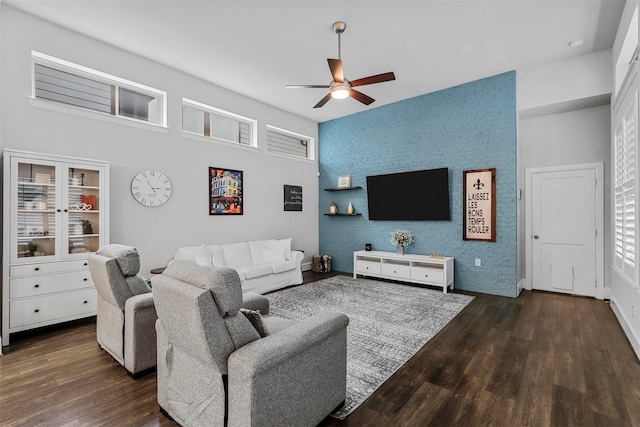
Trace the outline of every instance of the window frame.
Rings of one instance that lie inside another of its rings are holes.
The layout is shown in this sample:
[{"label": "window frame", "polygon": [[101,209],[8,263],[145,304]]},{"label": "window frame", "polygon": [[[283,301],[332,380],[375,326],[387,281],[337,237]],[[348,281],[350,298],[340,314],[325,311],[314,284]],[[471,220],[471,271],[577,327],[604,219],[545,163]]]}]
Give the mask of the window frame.
[{"label": "window frame", "polygon": [[[285,157],[291,159],[295,159],[309,161],[315,161],[315,139],[316,138],[268,124],[266,125],[265,142],[265,149],[268,154],[272,155]],[[271,131],[283,134],[290,137],[297,138],[307,141],[307,156],[305,157],[273,151],[269,149],[269,132]]]},{"label": "window frame", "polygon": [[[241,147],[254,149],[258,149],[257,134],[258,121],[254,119],[231,112],[206,104],[184,97],[183,96],[181,107],[181,130],[184,135],[209,142],[219,143],[236,147]],[[185,106],[199,110],[205,113],[213,114],[225,118],[235,120],[239,122],[243,122],[249,125],[250,144],[244,144],[240,142],[215,137],[211,135],[207,135],[190,131],[184,129],[184,108]]]},{"label": "window frame", "polygon": [[[110,117],[162,128],[167,128],[167,92],[145,85],[105,73],[91,68],[35,51],[31,51],[31,90],[30,99],[39,103],[54,105],[73,111],[89,112],[101,116]],[[152,97],[158,99],[158,123],[119,114],[119,90],[115,90],[115,112],[110,113],[102,112],[89,108],[85,108],[36,96],[36,64],[109,85]]]}]

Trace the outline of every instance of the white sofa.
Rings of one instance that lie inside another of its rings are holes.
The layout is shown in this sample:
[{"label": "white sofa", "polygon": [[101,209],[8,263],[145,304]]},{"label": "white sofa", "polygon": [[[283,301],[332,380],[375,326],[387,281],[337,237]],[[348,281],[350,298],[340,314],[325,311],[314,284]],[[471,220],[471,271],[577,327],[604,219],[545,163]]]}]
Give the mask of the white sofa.
[{"label": "white sofa", "polygon": [[186,259],[194,261],[199,265],[232,268],[236,270],[240,278],[243,292],[253,292],[262,294],[289,286],[301,284],[303,280],[301,266],[304,255],[301,251],[291,250],[291,239],[277,239],[233,243],[220,245],[204,245],[179,248],[173,258],[178,259]]}]

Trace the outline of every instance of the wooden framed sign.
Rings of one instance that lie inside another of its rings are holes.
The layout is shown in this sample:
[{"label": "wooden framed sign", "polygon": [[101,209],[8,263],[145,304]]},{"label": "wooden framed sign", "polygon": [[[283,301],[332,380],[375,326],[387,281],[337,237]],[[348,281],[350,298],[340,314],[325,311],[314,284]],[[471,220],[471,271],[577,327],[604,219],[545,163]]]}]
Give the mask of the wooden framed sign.
[{"label": "wooden framed sign", "polygon": [[496,242],[496,213],[495,182],[496,168],[489,168],[483,169],[463,171],[463,240],[487,241]]}]

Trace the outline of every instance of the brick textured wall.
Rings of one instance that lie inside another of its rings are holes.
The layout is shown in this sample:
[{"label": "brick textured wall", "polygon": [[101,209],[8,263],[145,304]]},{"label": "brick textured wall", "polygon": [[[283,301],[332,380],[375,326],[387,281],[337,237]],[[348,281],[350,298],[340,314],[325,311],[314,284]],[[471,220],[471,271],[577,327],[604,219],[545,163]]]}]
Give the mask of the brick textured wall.
[{"label": "brick textured wall", "polygon": [[[455,257],[455,288],[514,297],[517,293],[516,252],[516,72],[509,72],[448,89],[391,104],[320,124],[319,129],[320,207],[320,253],[332,255],[332,270],[353,272],[353,251],[364,249],[365,243],[372,243],[374,250],[395,251],[395,247],[389,242],[390,233],[397,229],[407,229],[415,235],[414,243],[406,248],[407,253],[437,253]],[[367,209],[366,176],[436,168],[449,167],[451,221],[369,221]],[[496,242],[472,242],[462,240],[462,171],[496,167]],[[331,202],[335,202],[344,214],[350,201],[361,217],[333,217],[322,215],[328,212]],[[323,189],[335,187],[339,175],[352,175],[352,186],[363,186],[358,190],[329,192]],[[482,266],[475,267],[475,258],[481,258]]]}]

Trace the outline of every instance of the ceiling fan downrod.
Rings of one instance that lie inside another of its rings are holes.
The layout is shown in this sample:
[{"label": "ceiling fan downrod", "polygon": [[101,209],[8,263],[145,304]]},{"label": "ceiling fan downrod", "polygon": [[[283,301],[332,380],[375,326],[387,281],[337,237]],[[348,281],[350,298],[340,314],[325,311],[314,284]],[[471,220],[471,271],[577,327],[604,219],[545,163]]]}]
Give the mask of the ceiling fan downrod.
[{"label": "ceiling fan downrod", "polygon": [[346,27],[346,23],[341,21],[338,21],[333,24],[333,28],[335,32],[338,36],[338,59],[342,60],[341,59],[341,34],[345,31]]}]

